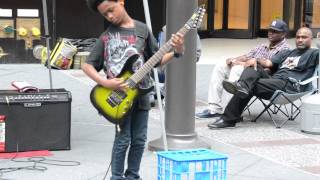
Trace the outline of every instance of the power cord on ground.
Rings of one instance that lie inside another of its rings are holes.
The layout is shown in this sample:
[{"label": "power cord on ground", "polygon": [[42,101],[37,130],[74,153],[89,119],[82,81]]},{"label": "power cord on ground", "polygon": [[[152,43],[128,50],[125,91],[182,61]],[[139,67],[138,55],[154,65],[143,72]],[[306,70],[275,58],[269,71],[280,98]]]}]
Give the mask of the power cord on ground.
[{"label": "power cord on ground", "polygon": [[62,166],[79,166],[81,163],[77,161],[68,161],[60,160],[48,159],[44,157],[31,157],[26,160],[18,160],[16,159],[18,155],[18,150],[13,158],[11,158],[11,161],[19,163],[33,163],[33,164],[29,166],[13,167],[4,168],[0,168],[0,177],[4,175],[6,173],[22,170],[28,170],[39,171],[43,171],[41,172],[48,170],[48,168],[44,166],[38,165],[39,164],[45,165]]},{"label": "power cord on ground", "polygon": [[104,176],[103,180],[105,180],[110,169],[111,165],[111,162],[113,161],[111,161],[108,166],[107,170]]}]

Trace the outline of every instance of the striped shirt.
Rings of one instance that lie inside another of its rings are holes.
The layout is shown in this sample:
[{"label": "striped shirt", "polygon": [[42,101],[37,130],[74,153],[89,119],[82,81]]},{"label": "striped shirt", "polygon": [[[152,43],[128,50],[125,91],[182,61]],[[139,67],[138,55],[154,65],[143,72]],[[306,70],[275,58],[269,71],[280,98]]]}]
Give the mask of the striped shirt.
[{"label": "striped shirt", "polygon": [[286,39],[283,40],[277,44],[275,46],[271,47],[270,46],[266,44],[262,44],[258,46],[253,49],[248,53],[245,56],[248,58],[268,59],[271,59],[272,56],[283,50],[288,50],[290,49],[289,44],[288,44]]}]

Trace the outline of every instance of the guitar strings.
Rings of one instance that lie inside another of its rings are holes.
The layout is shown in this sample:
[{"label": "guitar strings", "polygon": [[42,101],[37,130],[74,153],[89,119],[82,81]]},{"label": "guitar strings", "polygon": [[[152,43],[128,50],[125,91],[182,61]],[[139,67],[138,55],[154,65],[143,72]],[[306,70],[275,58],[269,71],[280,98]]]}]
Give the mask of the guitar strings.
[{"label": "guitar strings", "polygon": [[[163,56],[165,52],[169,51],[172,47],[170,43],[171,43],[172,39],[171,38],[153,55],[150,59],[154,58],[159,59],[161,59]],[[142,72],[146,71],[146,69],[148,69],[154,66],[157,62],[152,60],[151,61],[147,61],[141,68]],[[142,79],[144,77],[144,73],[134,73],[131,78],[135,78],[136,77],[140,79]],[[184,26],[178,31],[184,35],[190,30]],[[117,96],[120,96],[121,98],[121,94],[119,94],[124,92],[120,90],[115,90],[112,92],[115,92]],[[133,87],[131,83],[133,82],[131,81],[127,81],[129,86],[129,87]]]}]

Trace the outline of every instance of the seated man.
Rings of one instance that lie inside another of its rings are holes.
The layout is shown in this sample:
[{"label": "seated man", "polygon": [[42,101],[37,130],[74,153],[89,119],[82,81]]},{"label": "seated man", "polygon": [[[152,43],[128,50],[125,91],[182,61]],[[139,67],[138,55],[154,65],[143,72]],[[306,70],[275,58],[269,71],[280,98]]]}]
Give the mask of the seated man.
[{"label": "seated man", "polygon": [[[208,108],[202,112],[196,114],[196,118],[209,118],[216,117],[221,115],[223,111],[222,102],[222,92],[223,94],[222,81],[225,79],[229,79],[230,81],[234,81],[238,80],[244,68],[245,62],[253,58],[262,59],[269,59],[280,51],[282,50],[289,49],[289,46],[285,38],[286,33],[287,29],[287,25],[284,21],[280,20],[273,20],[269,28],[268,33],[269,45],[265,44],[260,45],[253,49],[247,54],[234,58],[227,59],[225,63],[216,66],[212,73],[208,93]],[[229,98],[225,97],[224,98],[230,100],[230,95]]]},{"label": "seated man", "polygon": [[[248,66],[242,73],[240,78],[237,82],[223,81],[223,88],[234,95],[228,104],[222,116],[216,118],[214,122],[208,125],[211,128],[217,128],[234,127],[239,120],[244,109],[252,97],[255,96],[265,99],[270,99],[276,90],[280,89],[286,92],[303,92],[308,85],[298,87],[292,82],[287,79],[294,78],[298,81],[303,81],[313,76],[315,68],[318,63],[319,55],[319,50],[310,48],[312,41],[312,32],[308,27],[303,27],[298,30],[296,34],[296,49],[282,51],[276,55],[270,60],[251,60],[247,62]],[[261,67],[268,67],[274,69],[275,73],[271,76]],[[253,67],[257,67],[256,71]]]}]

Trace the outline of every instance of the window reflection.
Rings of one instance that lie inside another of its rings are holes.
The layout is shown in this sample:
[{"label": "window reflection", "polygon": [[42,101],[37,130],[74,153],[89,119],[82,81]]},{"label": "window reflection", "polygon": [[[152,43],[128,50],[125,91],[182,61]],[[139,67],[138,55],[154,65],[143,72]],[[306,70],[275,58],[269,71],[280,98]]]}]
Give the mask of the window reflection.
[{"label": "window reflection", "polygon": [[295,0],[290,0],[288,4],[289,8],[288,7],[289,11],[289,20],[288,27],[289,25],[289,30],[293,30],[294,28],[294,22],[295,18],[294,20],[295,14]]},{"label": "window reflection", "polygon": [[312,28],[320,28],[320,0],[313,0],[313,9],[312,13],[313,11],[312,16]]},{"label": "window reflection", "polygon": [[272,20],[277,19],[283,19],[283,0],[261,0],[261,14],[260,25],[260,29],[267,29],[272,21]]},{"label": "window reflection", "polygon": [[222,29],[223,19],[223,0],[215,0],[214,9],[214,29]]},{"label": "window reflection", "polygon": [[208,13],[207,8],[208,10],[208,0],[198,0],[198,5],[206,4],[205,5],[205,7],[206,11],[203,18],[202,23],[199,29],[200,30],[207,30]]},{"label": "window reflection", "polygon": [[249,0],[229,0],[228,13],[228,28],[231,29],[248,29],[249,25],[248,26],[249,12]]}]

